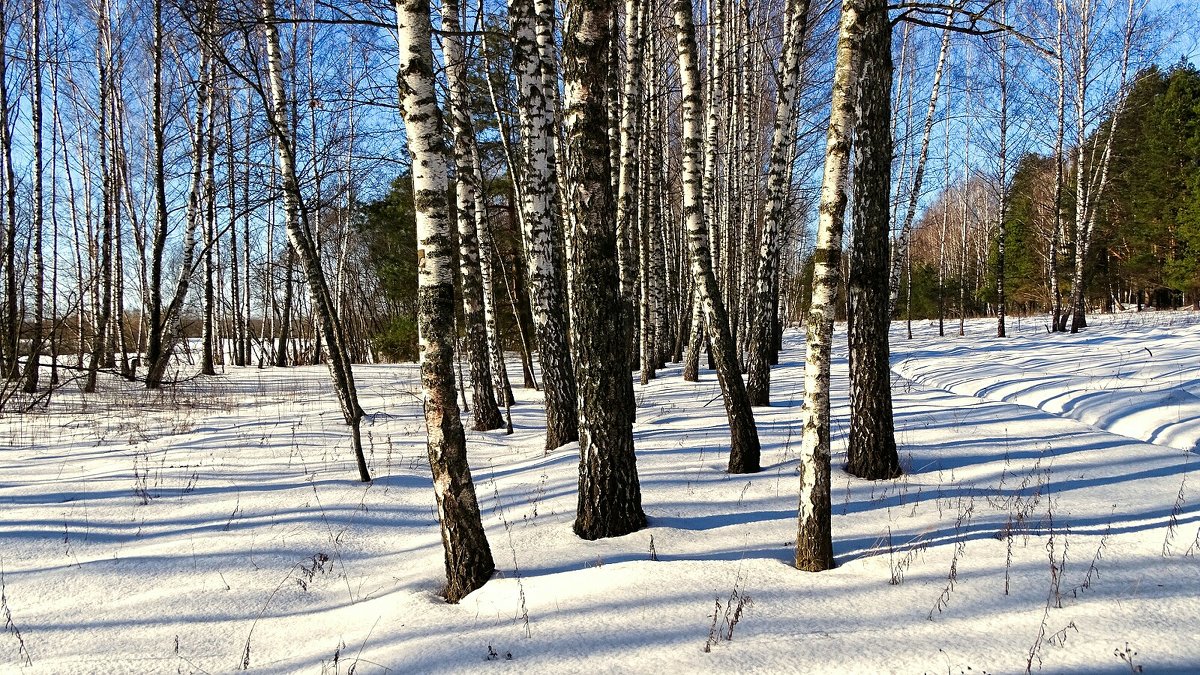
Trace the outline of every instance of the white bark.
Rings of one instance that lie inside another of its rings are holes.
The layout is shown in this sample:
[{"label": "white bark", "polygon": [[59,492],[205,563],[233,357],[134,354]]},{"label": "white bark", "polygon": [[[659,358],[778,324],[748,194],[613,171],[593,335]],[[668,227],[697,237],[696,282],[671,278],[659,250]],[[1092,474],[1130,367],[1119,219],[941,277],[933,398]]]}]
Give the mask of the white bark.
[{"label": "white bark", "polygon": [[845,209],[847,171],[854,113],[853,103],[863,21],[861,0],[844,0],[839,28],[829,126],[819,208],[819,216],[814,258],[813,292],[806,329],[807,351],[805,370],[805,405],[807,412],[803,426],[800,472],[799,524],[796,546],[796,567],[810,572],[833,568],[831,525],[830,462],[830,366],[833,328],[840,277]]}]

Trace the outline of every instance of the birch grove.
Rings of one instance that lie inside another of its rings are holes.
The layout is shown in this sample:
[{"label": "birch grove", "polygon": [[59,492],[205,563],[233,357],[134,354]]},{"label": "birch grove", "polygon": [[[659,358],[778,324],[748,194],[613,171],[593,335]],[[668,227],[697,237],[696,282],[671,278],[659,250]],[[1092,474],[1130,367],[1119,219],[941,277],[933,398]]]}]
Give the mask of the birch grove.
[{"label": "birch grove", "polygon": [[[1002,339],[1014,321],[1036,321],[1052,333],[1086,330],[1089,312],[1200,306],[1200,235],[1188,220],[1191,176],[1147,175],[1158,165],[1189,167],[1178,94],[1195,67],[1166,62],[1160,10],[1135,0],[968,0],[949,4],[735,0],[623,0],[349,3],[91,0],[0,0],[0,412],[45,410],[65,390],[97,397],[131,387],[159,403],[197,383],[221,383],[239,371],[325,366],[331,387],[327,403],[349,427],[352,468],[363,483],[387,455],[370,427],[389,412],[360,405],[354,376],[387,362],[419,362],[420,378],[392,383],[396,399],[420,401],[451,602],[482,586],[495,570],[473,474],[487,469],[490,434],[529,432],[548,459],[579,452],[575,534],[587,540],[627,535],[654,523],[638,472],[638,445],[659,411],[644,409],[647,391],[680,386],[700,407],[722,401],[728,426],[728,474],[757,473],[766,466],[754,409],[782,398],[771,382],[782,348],[803,344],[803,408],[757,411],[785,423],[800,437],[799,471],[795,567],[813,572],[834,567],[832,472],[886,482],[911,469],[892,409],[892,321],[965,341],[968,318],[990,317]],[[844,334],[851,404],[844,419],[829,400]],[[481,498],[504,500],[493,480]]]}]

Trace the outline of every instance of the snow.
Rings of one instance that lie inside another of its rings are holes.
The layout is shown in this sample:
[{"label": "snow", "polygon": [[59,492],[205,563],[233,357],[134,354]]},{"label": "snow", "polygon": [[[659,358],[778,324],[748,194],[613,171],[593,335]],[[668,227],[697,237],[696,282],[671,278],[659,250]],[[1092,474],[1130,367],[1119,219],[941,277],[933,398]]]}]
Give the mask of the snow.
[{"label": "snow", "polygon": [[[484,587],[452,606],[437,597],[444,571],[414,366],[356,366],[355,374],[368,418],[362,433],[375,483],[358,484],[347,436],[325,368],[232,369],[222,378],[192,380],[161,394],[106,380],[100,394],[63,393],[42,413],[0,416],[0,564],[10,628],[0,633],[0,672],[230,672],[244,665],[257,672],[902,672],[1128,672],[1118,650],[1151,672],[1193,672],[1200,663],[1200,511],[1196,499],[1200,315],[1165,313],[1099,317],[1080,335],[1047,335],[1039,320],[1012,321],[1010,339],[995,340],[993,321],[968,321],[966,338],[936,336],[936,326],[920,323],[911,342],[893,327],[896,426],[905,476],[872,484],[843,473],[848,407],[844,337],[839,326],[833,366],[833,527],[837,569],[815,574],[793,570],[803,370],[801,334],[790,331],[773,383],[773,407],[756,409],[765,469],[752,476],[725,474],[729,434],[714,374],[705,370],[699,383],[683,383],[676,365],[636,392],[640,406],[635,431],[647,528],[624,537],[587,543],[572,535],[578,446],[542,453],[540,393],[516,389],[515,434],[468,432],[468,452],[498,572]],[[724,636],[740,598],[748,598],[728,640]]]}]

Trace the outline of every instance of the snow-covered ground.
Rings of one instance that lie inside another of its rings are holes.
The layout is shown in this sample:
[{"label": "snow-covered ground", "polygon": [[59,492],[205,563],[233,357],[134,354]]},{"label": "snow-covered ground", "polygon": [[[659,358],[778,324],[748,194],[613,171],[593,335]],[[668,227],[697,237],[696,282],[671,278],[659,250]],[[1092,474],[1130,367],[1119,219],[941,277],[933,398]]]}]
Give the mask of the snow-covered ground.
[{"label": "snow-covered ground", "polygon": [[842,473],[848,405],[844,346],[835,351],[833,523],[838,569],[814,575],[793,570],[803,350],[799,333],[788,333],[771,408],[756,409],[765,470],[754,476],[726,475],[728,432],[714,375],[686,384],[675,366],[638,392],[636,436],[647,529],[618,539],[586,543],[571,534],[577,474],[575,446],[543,455],[539,393],[517,389],[516,434],[468,432],[468,449],[498,573],[457,606],[441,602],[442,558],[413,366],[367,366],[354,369],[370,422],[363,431],[375,483],[357,483],[344,427],[323,368],[233,369],[222,378],[189,381],[161,395],[109,380],[98,395],[63,394],[44,413],[0,416],[0,562],[3,590],[0,672],[229,672],[243,667],[262,672],[824,672],[977,673],[1130,671],[1126,659],[1150,672],[1195,672],[1200,662],[1200,511],[1196,497],[1200,424],[1200,317],[1188,312],[1099,317],[1079,336],[1048,336],[1039,320],[1013,321],[1011,339],[996,340],[992,321],[969,321],[966,338],[938,336],[924,321],[911,342],[894,326],[895,412],[905,476],[873,484]]}]

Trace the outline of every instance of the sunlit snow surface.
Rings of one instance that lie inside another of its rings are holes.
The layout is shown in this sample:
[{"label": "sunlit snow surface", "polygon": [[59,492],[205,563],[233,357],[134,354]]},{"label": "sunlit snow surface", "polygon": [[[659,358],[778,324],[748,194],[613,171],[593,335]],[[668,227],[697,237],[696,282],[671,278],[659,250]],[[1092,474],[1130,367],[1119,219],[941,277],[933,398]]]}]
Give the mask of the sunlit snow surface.
[{"label": "sunlit snow surface", "polygon": [[[902,673],[1129,672],[1116,649],[1150,672],[1193,672],[1200,664],[1200,458],[1195,451],[1200,433],[1200,315],[1164,312],[1098,318],[1080,335],[1046,335],[1043,319],[1012,320],[1009,339],[994,339],[994,321],[969,321],[966,339],[921,321],[911,342],[898,322],[892,333],[896,424],[905,477],[871,484],[842,473],[849,410],[843,326],[838,328],[832,386],[834,426],[833,523],[838,569],[813,575],[790,567],[796,526],[803,350],[801,334],[789,331],[780,367],[772,373],[774,407],[755,410],[763,446],[763,472],[752,476],[726,475],[728,432],[715,375],[683,383],[676,364],[636,393],[640,405],[635,432],[647,529],[619,539],[585,543],[572,535],[578,448],[542,454],[540,393],[516,389],[515,434],[468,432],[468,450],[498,573],[485,587],[452,606],[437,597],[444,576],[414,366],[361,366],[354,369],[369,421],[363,433],[375,482],[358,484],[341,418],[323,366],[287,370],[229,369],[223,377],[191,380],[161,395],[107,379],[98,395],[60,394],[42,413],[0,415],[0,562],[9,627],[0,633],[0,672],[230,672],[244,665],[257,672],[898,672]],[[726,640],[733,592],[750,600]]]}]

